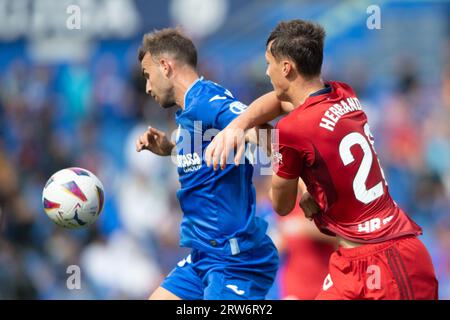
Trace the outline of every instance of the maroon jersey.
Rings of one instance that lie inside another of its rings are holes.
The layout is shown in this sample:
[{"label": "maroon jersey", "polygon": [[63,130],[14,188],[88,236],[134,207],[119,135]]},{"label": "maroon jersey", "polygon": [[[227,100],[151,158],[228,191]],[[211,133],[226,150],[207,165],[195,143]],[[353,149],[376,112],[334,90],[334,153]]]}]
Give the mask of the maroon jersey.
[{"label": "maroon jersey", "polygon": [[311,96],[302,104],[277,123],[278,139],[274,144],[274,170],[277,175],[286,179],[302,178],[311,194],[322,209],[322,213],[314,216],[314,220],[319,229],[326,234],[337,235],[349,240],[365,243],[375,243],[406,235],[420,235],[422,231],[391,198],[386,181],[373,145],[374,141],[369,128],[366,115],[362,110],[360,103],[351,87],[341,82],[328,82],[332,89],[329,93]]}]

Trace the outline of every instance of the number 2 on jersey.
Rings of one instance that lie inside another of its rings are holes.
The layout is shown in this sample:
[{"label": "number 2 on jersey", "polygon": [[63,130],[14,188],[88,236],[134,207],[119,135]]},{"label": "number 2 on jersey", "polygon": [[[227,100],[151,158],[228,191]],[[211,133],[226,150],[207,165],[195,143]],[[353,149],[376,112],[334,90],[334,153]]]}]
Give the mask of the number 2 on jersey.
[{"label": "number 2 on jersey", "polygon": [[[366,186],[366,181],[370,172],[373,160],[373,156],[371,147],[373,147],[373,138],[370,132],[369,126],[366,122],[364,128],[365,138],[360,132],[353,132],[345,136],[342,140],[339,147],[339,153],[344,165],[347,166],[355,160],[353,155],[351,152],[351,147],[357,144],[362,148],[364,155],[353,182],[353,188],[356,199],[357,199],[365,204],[369,203],[380,197],[384,194],[383,182],[381,181],[368,190]],[[385,179],[384,174],[380,165],[380,170],[384,181]]]}]

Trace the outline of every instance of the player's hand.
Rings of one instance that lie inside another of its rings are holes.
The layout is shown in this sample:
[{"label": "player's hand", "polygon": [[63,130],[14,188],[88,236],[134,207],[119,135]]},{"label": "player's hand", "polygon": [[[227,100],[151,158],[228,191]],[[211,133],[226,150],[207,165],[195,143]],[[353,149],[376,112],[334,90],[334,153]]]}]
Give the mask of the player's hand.
[{"label": "player's hand", "polygon": [[313,216],[321,212],[321,208],[320,207],[314,199],[308,192],[304,192],[301,198],[300,202],[300,206],[304,212],[306,218],[310,220],[313,220]]},{"label": "player's hand", "polygon": [[139,152],[143,150],[148,150],[158,155],[165,156],[170,155],[175,144],[169,140],[164,132],[150,126],[147,131],[139,137],[136,141],[136,151]]},{"label": "player's hand", "polygon": [[236,150],[234,158],[234,163],[236,166],[240,164],[240,161],[244,154],[245,148],[245,133],[242,129],[226,128],[217,134],[208,146],[205,152],[205,160],[208,167],[212,165],[214,170],[218,169],[219,165],[222,170],[226,167],[227,161],[229,157],[232,150]]}]

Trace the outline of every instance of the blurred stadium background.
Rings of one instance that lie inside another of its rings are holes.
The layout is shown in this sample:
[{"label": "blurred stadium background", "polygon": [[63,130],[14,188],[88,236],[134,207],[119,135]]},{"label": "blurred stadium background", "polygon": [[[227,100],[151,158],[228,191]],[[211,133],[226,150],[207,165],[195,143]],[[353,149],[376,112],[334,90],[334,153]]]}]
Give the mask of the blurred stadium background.
[{"label": "blurred stadium background", "polygon": [[[369,116],[376,145],[393,197],[424,229],[423,240],[431,252],[440,284],[440,299],[450,299],[450,1],[345,1],[323,0],[284,1],[266,0],[172,0],[168,1],[122,0],[0,0],[0,299],[144,299],[187,251],[178,247],[178,229],[180,210],[175,194],[178,185],[175,167],[169,159],[134,152],[134,140],[149,124],[171,132],[174,128],[173,111],[165,111],[144,94],[144,83],[136,56],[142,35],[155,28],[182,25],[193,38],[199,50],[200,70],[203,75],[228,87],[241,101],[248,103],[271,88],[265,73],[264,47],[267,34],[280,20],[296,18],[310,19],[322,24],[327,32],[323,78],[347,82],[355,88]],[[42,187],[53,172],[69,166],[83,167],[95,172],[105,185],[106,201],[104,211],[97,224],[87,230],[71,231],[58,228],[46,217],[41,204]],[[273,237],[280,236],[279,224],[267,203],[264,177],[256,177],[260,213],[270,219]],[[67,7],[73,3],[81,8],[81,30],[66,29]],[[68,265],[80,265],[82,290],[68,290],[66,285]],[[366,25],[369,5],[378,5],[381,10],[381,29],[369,30]],[[278,282],[268,298],[285,298]],[[312,270],[304,269],[297,272],[307,274]]]}]

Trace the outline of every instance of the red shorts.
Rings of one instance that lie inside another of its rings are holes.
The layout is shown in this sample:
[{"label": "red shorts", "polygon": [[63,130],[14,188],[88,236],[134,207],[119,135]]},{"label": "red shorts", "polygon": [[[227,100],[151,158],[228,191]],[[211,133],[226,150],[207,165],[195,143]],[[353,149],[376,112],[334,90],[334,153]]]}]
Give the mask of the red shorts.
[{"label": "red shorts", "polygon": [[320,300],[343,299],[385,299],[390,300],[399,299],[403,300],[412,299],[438,299],[438,282],[436,278],[430,255],[424,245],[417,237],[412,236],[395,239],[376,244],[368,244],[353,248],[340,248],[331,255],[329,263],[329,273],[325,279],[322,290],[316,298]]}]

